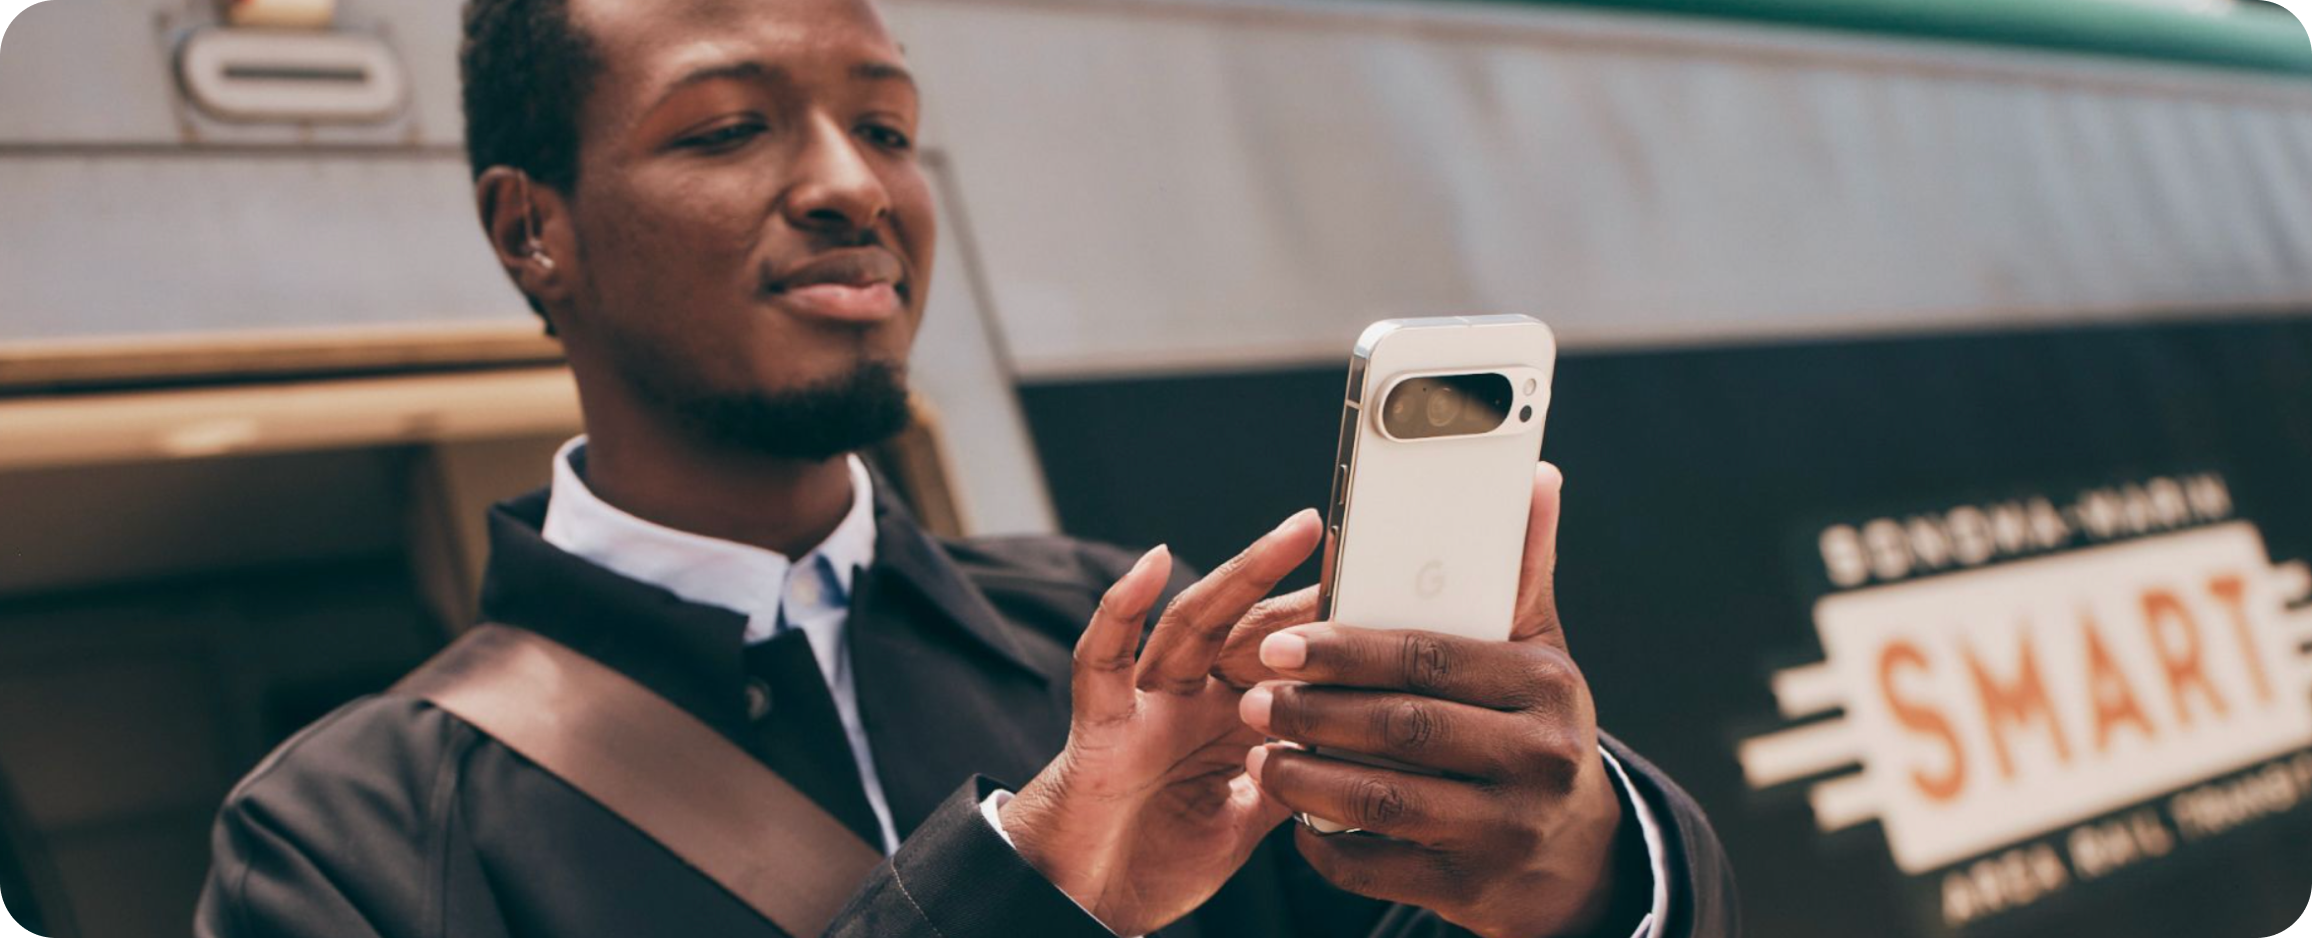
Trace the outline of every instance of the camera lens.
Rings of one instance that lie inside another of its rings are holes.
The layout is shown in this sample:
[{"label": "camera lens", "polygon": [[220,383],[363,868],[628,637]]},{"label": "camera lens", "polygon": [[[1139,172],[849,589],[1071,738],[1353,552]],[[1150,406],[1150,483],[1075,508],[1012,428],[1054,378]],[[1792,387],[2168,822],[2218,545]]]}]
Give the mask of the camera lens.
[{"label": "camera lens", "polygon": [[1396,440],[1414,440],[1481,435],[1500,427],[1515,411],[1513,382],[1500,373],[1481,372],[1408,378],[1391,385],[1380,408],[1383,431]]},{"label": "camera lens", "polygon": [[1427,388],[1425,414],[1430,426],[1441,428],[1448,426],[1462,411],[1464,402],[1460,392],[1450,385],[1439,383]]},{"label": "camera lens", "polygon": [[1525,406],[1520,409],[1519,418],[1521,422],[1530,422],[1533,416],[1533,408],[1530,406]]}]

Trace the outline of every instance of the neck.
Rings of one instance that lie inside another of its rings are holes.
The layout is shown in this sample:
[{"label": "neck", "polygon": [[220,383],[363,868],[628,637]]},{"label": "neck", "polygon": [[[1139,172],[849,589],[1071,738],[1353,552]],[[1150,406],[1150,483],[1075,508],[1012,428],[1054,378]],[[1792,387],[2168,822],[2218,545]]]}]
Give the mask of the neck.
[{"label": "neck", "polygon": [[590,414],[585,477],[588,489],[605,502],[639,518],[674,529],[769,549],[791,558],[800,557],[823,542],[844,519],[853,503],[852,481],[846,458],[809,461],[701,446],[650,423],[615,421],[599,426]]}]

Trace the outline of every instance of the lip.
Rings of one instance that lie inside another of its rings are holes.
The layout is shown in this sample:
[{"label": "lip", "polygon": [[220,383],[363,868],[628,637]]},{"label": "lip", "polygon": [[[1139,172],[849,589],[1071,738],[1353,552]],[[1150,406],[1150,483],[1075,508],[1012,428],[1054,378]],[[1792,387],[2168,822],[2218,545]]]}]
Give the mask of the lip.
[{"label": "lip", "polygon": [[907,296],[903,264],[895,254],[873,246],[838,250],[815,256],[786,270],[764,270],[763,286],[767,301],[804,317],[849,324],[871,324],[894,318],[902,312]]},{"label": "lip", "polygon": [[861,285],[830,283],[814,284],[777,291],[772,298],[775,304],[804,316],[845,323],[872,324],[895,318],[902,308],[899,293],[893,284],[879,281]]}]

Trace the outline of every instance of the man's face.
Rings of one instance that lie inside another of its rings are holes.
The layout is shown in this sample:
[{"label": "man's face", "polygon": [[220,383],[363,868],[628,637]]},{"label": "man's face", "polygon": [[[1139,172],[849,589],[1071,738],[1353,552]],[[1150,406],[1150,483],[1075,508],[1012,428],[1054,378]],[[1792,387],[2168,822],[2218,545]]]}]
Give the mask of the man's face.
[{"label": "man's face", "polygon": [[593,41],[603,66],[580,113],[580,165],[570,213],[580,261],[574,306],[561,324],[576,367],[606,369],[627,392],[721,436],[771,435],[749,445],[801,447],[800,456],[861,445],[897,427],[782,426],[782,422],[887,423],[923,307],[935,233],[931,197],[914,149],[918,100],[897,48],[865,0],[572,0],[572,23]]}]

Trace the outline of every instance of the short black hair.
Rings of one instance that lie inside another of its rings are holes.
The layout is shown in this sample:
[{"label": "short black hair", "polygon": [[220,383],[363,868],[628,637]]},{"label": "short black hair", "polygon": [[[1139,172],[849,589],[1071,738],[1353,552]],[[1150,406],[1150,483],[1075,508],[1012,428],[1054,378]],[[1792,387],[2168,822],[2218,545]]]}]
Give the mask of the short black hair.
[{"label": "short black hair", "polygon": [[[526,173],[531,179],[569,194],[577,181],[579,139],[578,113],[600,65],[593,44],[570,20],[567,0],[468,0],[464,8],[460,66],[466,142],[471,172],[476,179],[491,166],[505,165]],[[545,323],[548,336],[556,331],[542,304],[525,293],[524,299]]]},{"label": "short black hair", "polygon": [[567,0],[467,0],[460,63],[467,151],[475,178],[491,166],[504,165],[521,170],[540,183],[570,193],[577,179],[580,108],[601,64],[591,40],[571,21]]}]

